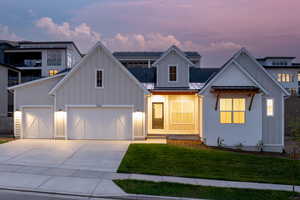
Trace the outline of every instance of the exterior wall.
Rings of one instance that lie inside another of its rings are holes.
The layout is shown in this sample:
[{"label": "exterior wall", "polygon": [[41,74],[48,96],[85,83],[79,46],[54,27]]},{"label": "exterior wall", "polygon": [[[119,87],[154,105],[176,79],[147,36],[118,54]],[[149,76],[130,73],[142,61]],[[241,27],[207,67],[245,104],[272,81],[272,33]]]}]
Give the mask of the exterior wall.
[{"label": "exterior wall", "polygon": [[[262,126],[263,142],[266,146],[273,147],[277,147],[278,151],[281,151],[284,145],[284,94],[278,86],[272,81],[270,77],[265,74],[262,67],[257,65],[249,56],[245,54],[241,54],[236,60],[242,66],[254,77],[255,77],[256,81],[260,83],[268,92],[268,96],[266,95],[262,96]],[[266,98],[274,98],[274,116],[269,118],[266,114]]]},{"label": "exterior wall", "polygon": [[[173,50],[158,63],[157,68],[157,87],[188,87],[189,85],[189,63],[184,59],[180,56]],[[175,66],[177,66],[177,81],[175,82],[169,82],[169,67],[170,65]]]},{"label": "exterior wall", "polygon": [[16,88],[14,92],[15,98],[15,109],[19,109],[19,111],[21,107],[25,105],[54,105],[54,97],[48,94],[48,93],[56,84],[62,77],[62,76],[58,77],[57,77],[43,81],[30,85],[19,88]]},{"label": "exterior wall", "polygon": [[[193,95],[152,95],[148,97],[147,116],[148,116],[147,120],[147,132],[150,134],[199,134],[199,123],[201,110],[200,112],[199,107],[199,96]],[[171,102],[178,99],[183,100],[188,100],[194,103],[194,122],[191,124],[172,124],[171,121]],[[156,103],[154,102],[160,102],[164,104],[164,129],[152,129],[152,103]]]},{"label": "exterior wall", "polygon": [[8,102],[8,93],[7,89],[8,85],[8,69],[5,67],[0,66],[0,117],[3,116],[7,116]]},{"label": "exterior wall", "polygon": [[[220,114],[219,101],[217,110],[215,110],[215,107],[217,99],[216,95],[210,92],[211,87],[207,89],[203,95],[203,138],[206,142],[207,145],[214,146],[218,145],[217,139],[219,138],[224,140],[223,144],[227,146],[233,147],[243,143],[243,146],[256,146],[262,139],[262,124],[261,120],[262,116],[261,94],[255,95],[252,106],[251,110],[249,111],[249,106],[251,99],[248,95],[226,94],[222,94],[219,98],[227,98],[225,97],[234,98],[246,98],[245,124],[220,124]],[[219,78],[212,83],[212,85],[219,86],[255,86],[255,84],[247,77],[233,64],[227,68]]]},{"label": "exterior wall", "polygon": [[[144,90],[142,89],[132,80],[129,77],[118,65],[103,49],[97,48],[94,52],[89,55],[87,55],[88,57],[74,73],[70,78],[66,80],[62,86],[56,91],[56,111],[61,109],[65,111],[66,105],[95,105],[99,106],[104,105],[134,105],[134,112],[140,112],[144,113]],[[96,88],[96,69],[103,69],[103,88]],[[144,126],[135,124],[135,135],[141,136]]]},{"label": "exterior wall", "polygon": [[280,82],[283,86],[283,87],[288,89],[295,88],[297,91],[299,87],[298,82],[298,73],[300,73],[300,69],[286,68],[286,69],[283,67],[279,69],[270,68],[272,69],[268,68],[267,70],[277,81],[277,74],[282,73],[287,73],[292,75],[293,77],[293,81],[291,82]]},{"label": "exterior wall", "polygon": [[70,68],[76,65],[81,59],[82,58],[80,54],[77,50],[73,45],[68,45],[66,58],[66,62],[68,65],[68,54],[70,55],[72,60],[71,65],[72,66],[69,66],[67,65],[68,68]]}]

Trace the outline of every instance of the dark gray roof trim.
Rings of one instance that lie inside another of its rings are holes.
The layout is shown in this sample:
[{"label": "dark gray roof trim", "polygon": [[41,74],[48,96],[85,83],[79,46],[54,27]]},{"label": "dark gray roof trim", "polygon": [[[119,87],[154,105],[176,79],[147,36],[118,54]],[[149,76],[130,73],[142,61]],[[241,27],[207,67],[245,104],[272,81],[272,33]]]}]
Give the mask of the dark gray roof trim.
[{"label": "dark gray roof trim", "polygon": [[13,66],[5,64],[0,63],[0,67],[1,66],[8,68],[12,70],[21,72],[22,70],[19,69]]},{"label": "dark gray roof trim", "polygon": [[[165,52],[114,52],[113,54],[116,58],[120,60],[125,59],[151,59],[155,60],[161,57],[164,53]],[[192,59],[194,58],[197,59],[201,58],[200,54],[198,52],[188,51],[186,52],[184,52],[187,57],[187,58]]]},{"label": "dark gray roof trim", "polygon": [[[210,79],[213,76],[221,69],[217,68],[204,68],[190,67],[190,71],[189,73],[190,79],[190,83],[204,83]],[[132,68],[127,68],[140,82],[145,83],[156,83],[156,67],[147,68],[143,67],[136,67]]]}]

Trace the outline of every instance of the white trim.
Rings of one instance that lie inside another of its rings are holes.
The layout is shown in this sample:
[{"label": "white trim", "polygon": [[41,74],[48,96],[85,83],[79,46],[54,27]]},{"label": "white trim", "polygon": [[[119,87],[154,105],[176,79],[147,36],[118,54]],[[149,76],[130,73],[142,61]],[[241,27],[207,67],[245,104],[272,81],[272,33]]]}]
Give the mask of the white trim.
[{"label": "white trim", "polygon": [[[168,74],[167,72],[168,79],[167,77],[168,83],[177,83],[178,81],[178,64],[169,64],[168,67]],[[176,71],[176,80],[175,81],[171,81],[170,78],[170,69],[171,67],[175,67]]]},{"label": "white trim", "polygon": [[281,121],[282,125],[282,145],[284,148],[285,139],[284,141],[285,133],[285,98],[286,97],[282,96],[282,106],[281,104],[282,108],[281,110],[282,114],[282,119]]},{"label": "white trim", "polygon": [[244,53],[249,56],[251,60],[257,64],[257,65],[261,67],[261,68],[270,79],[274,81],[277,86],[282,89],[283,92],[288,96],[290,96],[290,93],[276,80],[274,78],[262,65],[262,64],[257,61],[252,55],[251,53],[244,48],[243,48],[237,53],[239,54],[235,55],[235,59],[237,57],[242,53]]},{"label": "white trim", "polygon": [[258,83],[244,68],[243,70],[243,67],[233,59],[225,65],[209,82],[203,87],[199,93],[200,95],[204,93],[210,85],[214,82],[220,77],[222,73],[224,73],[231,64],[233,64],[243,73],[257,86],[266,94],[268,95],[268,94],[267,90]]},{"label": "white trim", "polygon": [[186,57],[185,53],[182,52],[177,46],[173,45],[165,52],[164,53],[160,58],[153,63],[153,66],[157,66],[160,61],[165,57],[173,50],[180,56],[186,60],[186,61],[192,66],[196,65],[194,64]]},{"label": "white trim", "polygon": [[53,135],[52,139],[55,139],[54,130],[55,126],[54,123],[55,125],[54,116],[54,109],[52,105],[22,105],[24,106],[20,106],[21,116],[20,137],[22,139],[24,139],[24,125],[25,125],[23,120],[24,118],[24,109],[29,108],[50,108],[52,111],[52,137]]},{"label": "white trim", "polygon": [[134,140],[134,120],[133,116],[134,110],[134,106],[132,105],[104,105],[100,106],[94,105],[65,105],[66,111],[66,116],[65,135],[65,139],[68,140],[68,117],[69,109],[72,108],[127,108],[131,109],[131,113],[132,127],[131,140]]},{"label": "white trim", "polygon": [[265,88],[259,83],[255,80],[255,78],[242,67],[237,61],[233,60],[233,63],[237,65],[240,70],[247,75],[248,75],[248,76],[251,80],[252,81],[267,95],[269,94]]},{"label": "white trim", "polygon": [[[96,69],[95,72],[95,88],[98,89],[103,89],[104,87],[104,69],[98,68],[100,69]],[[101,71],[101,77],[102,75],[101,80],[101,84],[102,86],[101,87],[97,86],[97,81],[98,83],[97,76],[98,71]]]},{"label": "white trim", "polygon": [[26,86],[27,86],[37,83],[51,79],[66,75],[68,73],[59,73],[61,74],[56,74],[56,75],[43,78],[31,81],[21,84],[20,84],[10,87],[6,88],[9,90],[12,90]]},{"label": "white trim", "polygon": [[128,70],[117,60],[107,48],[99,41],[89,50],[88,54],[83,57],[74,67],[72,67],[70,72],[61,80],[53,87],[49,93],[50,94],[54,94],[56,91],[58,89],[63,85],[65,81],[69,79],[81,66],[90,56],[93,52],[97,50],[97,48],[101,48],[117,65],[122,70],[127,74],[129,78],[135,82],[144,92],[146,94],[150,94],[149,92]]},{"label": "white trim", "polygon": [[[275,115],[275,102],[274,98],[270,97],[267,97],[265,100],[266,117],[274,117]],[[268,115],[268,100],[272,100],[272,115]]]}]

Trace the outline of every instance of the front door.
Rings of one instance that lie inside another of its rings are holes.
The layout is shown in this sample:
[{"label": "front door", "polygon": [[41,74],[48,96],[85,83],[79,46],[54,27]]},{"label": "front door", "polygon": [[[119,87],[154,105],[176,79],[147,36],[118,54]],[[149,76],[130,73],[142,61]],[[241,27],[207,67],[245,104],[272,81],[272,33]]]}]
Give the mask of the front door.
[{"label": "front door", "polygon": [[164,104],[162,103],[152,103],[152,129],[164,129]]}]

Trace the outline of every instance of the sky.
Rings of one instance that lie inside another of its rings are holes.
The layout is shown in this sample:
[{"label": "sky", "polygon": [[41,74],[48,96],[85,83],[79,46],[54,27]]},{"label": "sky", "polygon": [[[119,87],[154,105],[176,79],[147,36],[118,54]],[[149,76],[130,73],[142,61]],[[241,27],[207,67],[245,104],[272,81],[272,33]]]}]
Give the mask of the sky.
[{"label": "sky", "polygon": [[58,41],[63,40],[74,41],[81,51],[85,53],[99,40],[113,51],[163,51],[172,45],[176,45],[184,51],[197,51],[203,56],[202,66],[219,67],[235,52],[244,47],[257,57],[272,56],[292,56],[299,57],[296,61],[300,62],[300,16],[299,10],[300,6],[300,0],[163,0],[29,0],[0,0],[0,40]]}]

